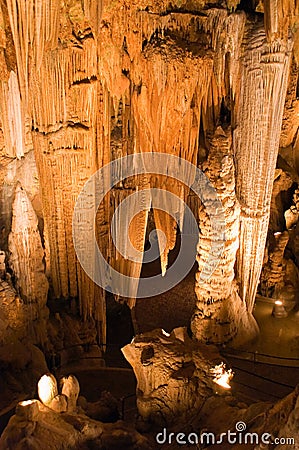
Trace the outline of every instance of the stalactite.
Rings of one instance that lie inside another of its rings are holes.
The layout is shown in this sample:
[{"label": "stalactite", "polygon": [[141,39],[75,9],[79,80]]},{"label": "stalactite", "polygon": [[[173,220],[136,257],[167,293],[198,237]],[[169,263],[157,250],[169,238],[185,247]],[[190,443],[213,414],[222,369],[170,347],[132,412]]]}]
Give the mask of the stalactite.
[{"label": "stalactite", "polygon": [[30,201],[25,191],[19,185],[16,189],[13,207],[12,227],[9,237],[9,263],[14,275],[16,282],[16,287],[20,294],[22,299],[29,303],[39,303],[41,308],[46,305],[48,289],[48,282],[45,274],[44,257],[44,250],[42,246],[40,234],[38,228],[38,220]]},{"label": "stalactite", "polygon": [[292,0],[264,0],[264,21],[267,38],[271,43],[277,38],[288,38],[289,27],[292,23],[294,19],[296,12],[296,1]]},{"label": "stalactite", "polygon": [[[288,70],[290,46],[285,42],[290,25],[296,35],[296,8],[291,1],[264,1],[265,30],[258,24],[248,24],[244,40],[246,16],[244,12],[229,13],[225,7],[202,8],[205,2],[191,2],[190,11],[169,11],[169,1],[162,0],[153,4],[146,11],[144,2],[137,8],[126,1],[110,2],[87,0],[69,3],[56,0],[8,0],[7,4],[18,69],[2,82],[2,121],[9,155],[21,157],[26,151],[25,127],[32,124],[35,151],[41,182],[49,265],[48,270],[56,297],[79,297],[81,314],[85,318],[95,315],[101,329],[99,333],[104,342],[105,327],[103,291],[92,283],[79,265],[73,248],[71,228],[73,208],[79,192],[91,174],[114,158],[140,152],[160,152],[173,154],[197,165],[199,145],[211,145],[210,163],[218,165],[226,178],[226,162],[234,173],[230,155],[221,163],[213,153],[216,147],[228,152],[229,138],[219,135],[211,142],[211,137],[220,121],[223,107],[232,115],[234,148],[237,172],[237,192],[241,205],[241,242],[238,272],[242,296],[251,311],[259,275],[269,215],[270,198]],[[198,204],[187,189],[174,180],[156,176],[143,176],[127,180],[112,189],[99,207],[96,218],[99,247],[112,266],[127,275],[139,278],[142,260],[129,261],[129,248],[126,241],[121,241],[122,256],[113,246],[108,227],[114,211],[130,194],[157,187],[173,193],[186,202]],[[231,283],[224,284],[219,274],[223,272],[232,281],[236,242],[237,206],[229,200],[226,211],[232,222],[227,222],[234,236],[210,285],[197,287],[198,311],[204,303],[204,315],[213,315],[211,339],[230,339],[236,331],[235,313],[241,301]],[[167,237],[166,248],[161,256],[162,274],[166,271],[168,254],[176,242],[176,222],[171,216],[154,208],[155,223]],[[150,201],[147,197],[144,211],[135,217],[127,235],[136,249],[143,252]],[[209,227],[203,224],[199,262],[207,250]],[[183,221],[183,209],[175,202],[171,205],[180,225]],[[230,180],[220,195],[232,196],[237,205]],[[226,5],[232,12],[240,2],[236,0],[227,0]],[[228,317],[229,326],[218,334],[218,325]],[[117,235],[121,234],[121,220],[117,219]],[[134,307],[134,289],[132,285],[132,298],[126,300]],[[201,122],[204,142],[200,142],[199,131]],[[268,173],[264,173],[263,165],[269,166]],[[286,134],[295,136],[295,128]],[[214,176],[215,185],[221,182]]]},{"label": "stalactite", "polygon": [[[44,218],[46,226],[50,261],[50,277],[55,297],[79,297],[80,311],[84,319],[94,317],[97,321],[99,342],[105,342],[105,304],[103,290],[93,283],[83,271],[76,258],[72,238],[72,218],[75,202],[85,183],[96,170],[100,161],[100,142],[103,132],[99,125],[98,106],[105,108],[105,103],[99,103],[101,88],[97,78],[97,52],[95,39],[87,37],[80,47],[70,44],[45,51],[42,64],[32,68],[30,83],[32,112],[34,131],[33,135],[37,164],[41,180]],[[98,215],[98,223],[106,222],[102,215],[108,213],[101,210]],[[103,117],[107,118],[108,109],[103,112]],[[107,254],[107,238],[104,249]],[[105,157],[110,153],[106,150]]]},{"label": "stalactite", "polygon": [[[147,48],[134,68],[133,81],[136,87],[140,82],[140,91],[133,90],[132,104],[136,128],[136,147],[138,151],[146,152],[159,151],[177,155],[191,162],[195,161],[199,126],[199,105],[204,92],[203,86],[207,87],[211,76],[212,62],[208,55],[203,57],[199,54],[193,54],[177,47],[173,41],[161,39]],[[168,252],[174,247],[176,239],[176,227],[173,217],[157,211],[154,212],[157,227],[163,231],[167,239],[167,246],[161,258],[163,274],[166,270]],[[186,191],[174,180],[163,181],[159,176],[151,180],[151,187],[163,187],[164,182],[166,189],[176,194],[182,199],[186,199]],[[173,114],[168,114],[170,109]]]},{"label": "stalactite", "polygon": [[268,226],[271,195],[279,143],[280,131],[289,70],[291,44],[279,41],[272,44],[267,44],[263,27],[250,24],[247,30],[242,61],[242,68],[239,99],[236,114],[236,127],[234,131],[234,148],[236,165],[237,187],[237,193],[241,206],[240,247],[237,273],[241,289],[240,294],[242,299],[246,301],[249,312],[252,311],[261,270]]},{"label": "stalactite", "polygon": [[96,36],[98,35],[100,29],[100,25],[103,8],[103,0],[96,1],[92,0],[83,0],[84,14],[85,12],[86,17],[90,22],[93,30]]}]

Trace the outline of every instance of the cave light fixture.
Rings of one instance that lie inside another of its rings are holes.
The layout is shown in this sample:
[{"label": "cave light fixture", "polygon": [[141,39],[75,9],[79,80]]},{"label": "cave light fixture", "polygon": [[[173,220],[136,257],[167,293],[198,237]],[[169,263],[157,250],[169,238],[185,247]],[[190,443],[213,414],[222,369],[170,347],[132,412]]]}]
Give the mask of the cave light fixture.
[{"label": "cave light fixture", "polygon": [[215,366],[214,368],[210,369],[211,373],[214,375],[213,382],[224,389],[227,390],[231,389],[230,382],[234,375],[232,369],[226,370],[226,366],[224,362],[221,362],[221,364]]},{"label": "cave light fixture", "polygon": [[273,307],[272,312],[272,316],[276,318],[285,318],[289,315],[288,314],[281,300],[276,300]]},{"label": "cave light fixture", "polygon": [[31,405],[37,402],[37,400],[35,399],[31,399],[29,400],[25,400],[18,403],[21,407],[26,407]]}]

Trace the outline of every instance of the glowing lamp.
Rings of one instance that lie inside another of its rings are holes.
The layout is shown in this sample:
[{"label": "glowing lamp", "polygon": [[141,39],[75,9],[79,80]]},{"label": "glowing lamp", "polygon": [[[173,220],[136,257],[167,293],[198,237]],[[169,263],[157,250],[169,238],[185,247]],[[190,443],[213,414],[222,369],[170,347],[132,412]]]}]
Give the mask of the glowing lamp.
[{"label": "glowing lamp", "polygon": [[233,372],[231,369],[227,370],[225,364],[222,362],[221,364],[217,365],[209,371],[214,375],[213,382],[222,388],[226,390],[227,390],[231,389],[230,382],[230,381],[233,377]]},{"label": "glowing lamp", "polygon": [[170,337],[170,334],[163,329],[162,330],[162,334],[167,337]]},{"label": "glowing lamp", "polygon": [[280,300],[276,300],[273,307],[272,314],[275,318],[286,318],[288,315],[287,311],[286,311],[282,301]]}]

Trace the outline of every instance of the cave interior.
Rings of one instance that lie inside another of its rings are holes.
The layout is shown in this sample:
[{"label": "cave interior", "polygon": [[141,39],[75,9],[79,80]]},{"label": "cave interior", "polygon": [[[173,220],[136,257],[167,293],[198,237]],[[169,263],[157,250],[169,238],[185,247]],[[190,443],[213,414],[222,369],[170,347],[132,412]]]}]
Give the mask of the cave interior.
[{"label": "cave interior", "polygon": [[299,13],[299,0],[0,0],[0,450],[126,449],[187,448],[299,450]]}]

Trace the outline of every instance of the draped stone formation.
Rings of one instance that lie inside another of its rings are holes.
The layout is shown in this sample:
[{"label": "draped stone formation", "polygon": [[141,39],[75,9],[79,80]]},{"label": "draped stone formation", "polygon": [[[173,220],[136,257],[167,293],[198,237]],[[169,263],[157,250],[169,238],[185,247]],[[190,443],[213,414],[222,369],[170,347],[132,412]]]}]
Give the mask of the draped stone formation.
[{"label": "draped stone formation", "polygon": [[258,25],[249,23],[244,38],[244,54],[241,60],[241,78],[238,105],[236,111],[236,127],[233,134],[236,169],[236,191],[241,205],[240,228],[240,248],[237,265],[237,277],[240,284],[240,294],[242,299],[246,301],[248,310],[252,313],[257,288],[261,271],[269,221],[271,196],[278,152],[281,124],[289,71],[291,43],[287,41],[276,41],[272,43],[267,42],[266,37],[262,23]]},{"label": "draped stone formation", "polygon": [[[231,340],[243,325],[250,320],[261,271],[269,219],[271,196],[287,87],[293,100],[285,119],[296,111],[296,63],[299,59],[298,4],[295,0],[248,2],[255,19],[242,10],[244,4],[236,0],[189,2],[133,2],[122,0],[107,2],[92,0],[30,0],[2,0],[0,19],[0,117],[3,143],[1,153],[6,158],[24,158],[33,146],[38,170],[42,203],[39,228],[46,264],[45,272],[50,282],[50,296],[56,299],[78,299],[80,312],[84,319],[95,317],[100,343],[105,341],[105,292],[91,280],[81,267],[75,254],[72,236],[73,211],[78,195],[89,178],[106,164],[123,156],[149,152],[175,155],[197,166],[204,161],[203,168],[223,203],[226,219],[227,242],[215,272],[205,283],[199,281],[211,243],[210,226],[204,206],[191,197],[193,212],[199,221],[198,270],[195,289],[198,301],[192,321],[192,330],[197,339],[216,343]],[[120,240],[120,250],[114,246],[110,225],[115,209],[132,194],[151,188],[170,191],[186,204],[190,188],[170,177],[149,173],[124,180],[111,188],[99,206],[91,199],[88,208],[94,213],[98,246],[113,268],[134,279],[130,296],[124,299],[116,293],[115,297],[135,307],[136,283],[141,274],[142,258],[132,261],[129,257],[128,237],[136,250],[143,253],[151,203],[146,194],[142,211],[132,219],[130,208],[124,215],[132,220],[127,233],[123,233],[123,217],[116,215],[115,228]],[[152,208],[155,224],[166,236],[166,244],[160,256],[162,275],[167,271],[169,252],[176,246],[178,225],[183,223],[184,209],[173,204],[178,220],[158,208]],[[288,127],[284,119],[282,142],[292,145],[299,124]],[[82,207],[79,220],[88,227],[87,213]],[[293,47],[293,56],[291,81],[287,86]],[[80,242],[83,249],[89,249],[83,235]],[[90,254],[91,267],[96,259]],[[159,247],[163,243],[159,234]]]}]

